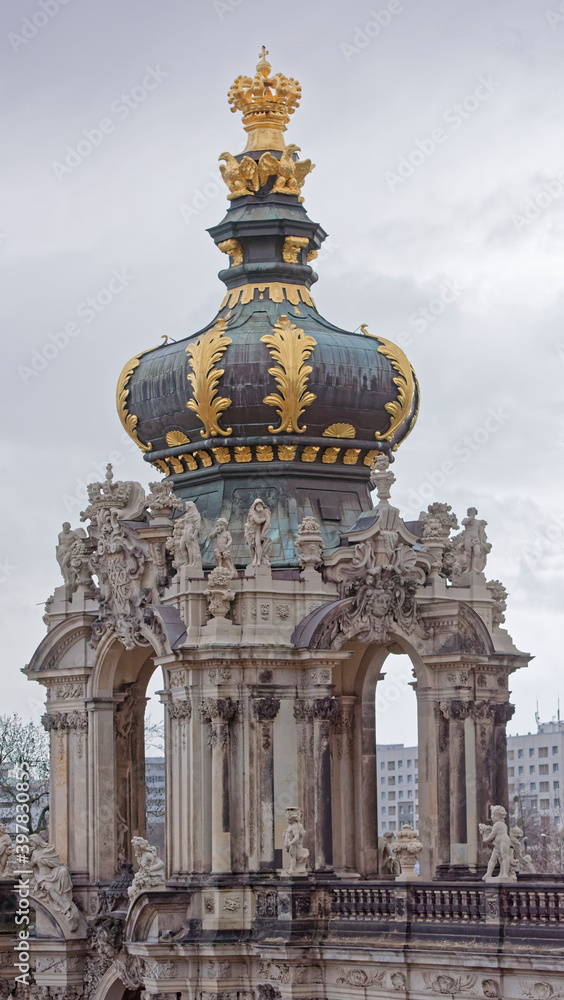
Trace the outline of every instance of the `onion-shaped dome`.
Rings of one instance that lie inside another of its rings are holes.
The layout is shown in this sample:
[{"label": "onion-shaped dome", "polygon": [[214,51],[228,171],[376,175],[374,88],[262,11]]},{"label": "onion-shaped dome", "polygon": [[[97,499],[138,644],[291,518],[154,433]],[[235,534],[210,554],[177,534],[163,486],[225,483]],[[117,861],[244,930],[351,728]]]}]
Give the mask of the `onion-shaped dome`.
[{"label": "onion-shaped dome", "polygon": [[241,561],[245,561],[241,530],[249,504],[259,495],[273,510],[274,565],[296,565],[293,536],[303,515],[312,514],[320,521],[327,544],[338,544],[339,531],[351,525],[370,504],[369,475],[379,452],[392,453],[412,429],[418,412],[419,392],[415,374],[403,351],[388,340],[370,334],[364,325],[355,333],[339,328],[318,314],[310,289],[318,277],[311,265],[327,234],[306,216],[301,189],[313,166],[308,159],[298,160],[299,147],[284,144],[283,132],[300,96],[299,83],[280,74],[272,76],[264,49],[254,78],[239,77],[228,94],[232,110],[241,109],[249,143],[237,157],[225,152],[220,157],[230,205],[223,221],[209,231],[219,249],[228,256],[229,265],[218,274],[228,289],[216,315],[205,328],[176,343],[166,343],[140,353],[125,365],[118,383],[117,405],[124,427],[144,452],[144,458],[173,480],[178,495],[196,502],[204,521],[227,515]]}]

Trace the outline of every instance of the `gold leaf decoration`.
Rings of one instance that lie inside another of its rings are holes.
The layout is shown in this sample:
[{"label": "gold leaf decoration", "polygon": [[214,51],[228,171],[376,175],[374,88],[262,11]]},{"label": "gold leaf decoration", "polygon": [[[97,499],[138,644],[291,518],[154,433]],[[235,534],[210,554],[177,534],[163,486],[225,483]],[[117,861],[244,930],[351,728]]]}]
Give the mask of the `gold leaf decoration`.
[{"label": "gold leaf decoration", "polygon": [[190,440],[183,432],[176,430],[170,431],[166,434],[166,442],[170,447],[177,446],[182,444],[189,443]]},{"label": "gold leaf decoration", "polygon": [[283,260],[287,263],[298,264],[298,253],[309,245],[309,237],[291,236],[286,236],[282,252]]},{"label": "gold leaf decoration", "polygon": [[285,314],[281,316],[272,333],[265,335],[261,339],[269,349],[276,366],[269,369],[269,373],[274,377],[280,393],[271,393],[264,398],[263,402],[276,408],[280,419],[280,426],[275,429],[271,424],[268,429],[271,433],[292,432],[302,433],[308,428],[299,426],[298,422],[305,409],[316,399],[315,395],[306,389],[307,381],[313,369],[304,363],[316,345],[316,340],[294,325]]},{"label": "gold leaf decoration", "polygon": [[303,450],[301,457],[302,462],[314,462],[320,449],[319,450],[319,446],[306,446]]},{"label": "gold leaf decoration", "polygon": [[410,414],[412,409],[416,390],[416,382],[414,373],[410,363],[404,353],[398,346],[383,338],[379,337],[380,345],[377,351],[390,360],[392,366],[399,374],[392,379],[398,390],[398,398],[385,404],[385,409],[391,415],[390,425],[385,432],[375,432],[375,439],[391,441],[397,431]]},{"label": "gold leaf decoration", "polygon": [[379,455],[383,453],[379,450],[369,450],[366,454],[363,461],[365,465],[372,469],[374,468],[376,459]]},{"label": "gold leaf decoration", "polygon": [[215,447],[217,448],[212,448],[212,452],[217,462],[221,464],[230,462],[231,456],[229,448],[225,447]]},{"label": "gold leaf decoration", "polygon": [[224,334],[227,324],[224,319],[218,319],[214,327],[199,337],[197,341],[185,348],[193,371],[187,376],[193,391],[193,398],[187,401],[186,406],[195,412],[205,426],[200,432],[202,437],[227,436],[232,433],[232,428],[224,430],[219,427],[218,421],[222,414],[231,404],[231,400],[217,395],[217,386],[224,373],[223,369],[214,367],[232,340]]},{"label": "gold leaf decoration", "polygon": [[273,450],[272,446],[268,445],[258,445],[256,448],[256,454],[258,461],[263,462],[269,462],[273,460],[274,456]]},{"label": "gold leaf decoration", "polygon": [[356,465],[357,461],[360,454],[360,448],[354,449],[347,449],[343,457],[343,464],[348,465]]},{"label": "gold leaf decoration", "polygon": [[162,459],[158,459],[150,464],[156,467],[167,476],[170,475],[170,469],[166,462]]},{"label": "gold leaf decoration", "polygon": [[231,266],[236,267],[243,264],[243,251],[241,245],[237,239],[229,239],[217,244],[218,248],[221,252],[226,253],[230,258]]},{"label": "gold leaf decoration", "polygon": [[250,447],[246,446],[237,446],[234,450],[236,462],[241,463],[246,463],[252,461],[252,452]]},{"label": "gold leaf decoration", "polygon": [[130,360],[124,367],[119,377],[116,392],[116,404],[119,417],[122,424],[126,432],[135,442],[143,452],[151,451],[153,446],[150,441],[146,444],[141,441],[137,431],[138,417],[128,411],[127,402],[130,391],[128,387],[131,376],[140,363],[140,358],[155,348],[150,348],[141,352]]},{"label": "gold leaf decoration", "polygon": [[326,464],[334,464],[336,461],[338,456],[341,449],[337,447],[329,447],[324,450],[322,457],[322,462]]},{"label": "gold leaf decoration", "polygon": [[201,460],[203,467],[208,467],[212,466],[212,459],[210,455],[205,451],[200,450],[193,453]]},{"label": "gold leaf decoration", "polygon": [[278,445],[278,456],[279,460],[286,461],[294,460],[297,448],[297,445]]},{"label": "gold leaf decoration", "polygon": [[347,438],[354,439],[356,435],[355,427],[351,424],[347,423],[333,423],[326,428],[323,432],[323,436],[335,438]]}]

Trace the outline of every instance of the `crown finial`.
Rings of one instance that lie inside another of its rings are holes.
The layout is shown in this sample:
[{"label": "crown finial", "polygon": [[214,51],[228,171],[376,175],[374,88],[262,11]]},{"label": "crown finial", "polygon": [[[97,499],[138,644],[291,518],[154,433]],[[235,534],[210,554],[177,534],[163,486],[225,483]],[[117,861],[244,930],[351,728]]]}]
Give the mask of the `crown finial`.
[{"label": "crown finial", "polygon": [[259,150],[275,150],[284,151],[286,147],[283,136],[289,117],[299,104],[301,89],[299,82],[280,73],[271,75],[271,66],[267,59],[268,51],[263,45],[254,77],[240,76],[233,83],[228,94],[228,99],[232,112],[242,111],[243,126],[248,135],[248,140],[244,152]]}]

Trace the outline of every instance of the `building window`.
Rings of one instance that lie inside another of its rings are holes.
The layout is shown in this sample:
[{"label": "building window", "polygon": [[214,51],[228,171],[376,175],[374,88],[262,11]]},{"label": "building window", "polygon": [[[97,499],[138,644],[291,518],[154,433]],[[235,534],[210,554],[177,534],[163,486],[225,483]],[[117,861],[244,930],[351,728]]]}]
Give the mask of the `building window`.
[{"label": "building window", "polygon": [[381,771],[385,769],[385,761],[382,761],[380,764]]},{"label": "building window", "polygon": [[388,762],[387,766],[388,770],[395,770],[395,761],[388,761]]},{"label": "building window", "polygon": [[514,750],[509,750],[507,755],[509,760],[513,760],[514,758]]},{"label": "building window", "polygon": [[538,806],[538,802],[536,798],[534,798],[530,800],[530,805],[532,810],[537,810]]},{"label": "building window", "polygon": [[[534,775],[535,773],[535,765],[530,765],[529,768],[529,773],[530,775]],[[542,768],[542,765],[541,766]]]},{"label": "building window", "polygon": [[415,776],[414,780],[417,785],[418,783],[418,775],[415,775]]},{"label": "building window", "polygon": [[396,829],[396,823],[395,821],[391,821],[389,824],[389,830],[391,831],[395,831]]},{"label": "building window", "polygon": [[407,767],[410,768],[411,768],[412,764],[412,760],[411,759],[407,759]]},{"label": "building window", "polygon": [[519,786],[519,792],[522,793],[524,792],[525,788],[524,783],[520,783]]},{"label": "building window", "polygon": [[407,796],[409,800],[410,799],[413,797],[413,793],[411,789],[410,788],[407,792]]},{"label": "building window", "polygon": [[382,792],[381,795],[381,799],[384,800],[386,799],[386,792]]},{"label": "building window", "polygon": [[530,792],[536,792],[536,783],[534,782],[530,782]]},{"label": "building window", "polygon": [[549,792],[549,782],[547,781],[541,781],[539,787],[539,791],[542,792]]},{"label": "building window", "polygon": [[395,792],[390,792],[389,791],[388,796],[389,801],[394,801],[396,796],[395,797]]},{"label": "building window", "polygon": [[398,798],[401,799],[403,799],[403,792],[401,789],[398,794]]},{"label": "building window", "polygon": [[409,774],[407,776],[407,781],[408,783],[412,783],[412,776],[413,775]]},{"label": "building window", "polygon": [[548,764],[540,764],[539,767],[539,774],[547,774],[549,773],[549,769]]},{"label": "building window", "polygon": [[523,758],[524,754],[524,750],[521,748],[522,749],[518,749],[518,758]]},{"label": "building window", "polygon": [[403,767],[403,761],[401,760],[400,759],[397,763],[398,769]]},{"label": "building window", "polygon": [[534,757],[535,755],[535,749],[536,748],[532,747],[530,748],[529,749],[529,757]]},{"label": "building window", "polygon": [[548,757],[548,747],[540,747],[539,750],[539,758],[544,758]]},{"label": "building window", "polygon": [[396,814],[396,807],[394,806],[390,806],[388,812],[389,816],[395,816]]},{"label": "building window", "polygon": [[520,765],[518,768],[518,773],[519,775],[523,775],[524,773],[524,766]]},{"label": "building window", "polygon": [[540,806],[541,810],[548,810],[550,807],[550,800],[548,799],[542,799],[541,797],[540,802]]},{"label": "building window", "polygon": [[395,785],[395,776],[388,776],[388,785]]},{"label": "building window", "polygon": [[415,764],[414,765],[416,769],[418,766],[418,760],[416,757],[415,762]]},{"label": "building window", "polygon": [[403,777],[404,776],[400,775],[398,777],[398,784],[402,784],[403,782]]},{"label": "building window", "polygon": [[509,767],[508,769],[508,773],[509,777],[513,777],[514,775],[515,770],[514,767]]},{"label": "building window", "polygon": [[553,801],[554,806],[555,808],[559,808],[560,806],[560,799],[559,797],[555,797]]},{"label": "building window", "polygon": [[382,806],[381,809],[381,814],[384,815],[386,814],[386,806]]},{"label": "building window", "polygon": [[558,773],[559,771],[559,765],[556,761],[554,764],[553,762],[552,769],[553,773]]},{"label": "building window", "polygon": [[552,746],[552,754],[553,756],[558,755],[558,746]]},{"label": "building window", "polygon": [[559,780],[555,780],[554,782],[553,780],[553,790],[555,791],[559,790]]}]

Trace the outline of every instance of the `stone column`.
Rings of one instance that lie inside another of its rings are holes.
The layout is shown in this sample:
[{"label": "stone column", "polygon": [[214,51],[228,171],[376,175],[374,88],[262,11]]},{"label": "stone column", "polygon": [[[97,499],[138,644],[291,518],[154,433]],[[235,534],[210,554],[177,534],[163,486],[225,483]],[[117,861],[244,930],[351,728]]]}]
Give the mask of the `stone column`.
[{"label": "stone column", "polygon": [[[175,875],[191,873],[194,869],[192,817],[192,805],[190,791],[191,769],[192,771],[190,729],[192,713],[191,701],[185,697],[177,697],[168,701],[166,710],[165,731],[166,799],[165,827],[167,863],[169,874]],[[185,688],[175,694],[185,693]]]},{"label": "stone column", "polygon": [[61,858],[73,874],[86,874],[88,869],[87,841],[88,791],[88,718],[86,710],[75,710],[68,712],[55,712],[45,714],[42,719],[43,726],[51,735],[50,766],[49,815],[50,838]]},{"label": "stone column", "polygon": [[297,754],[298,766],[298,806],[302,810],[303,824],[306,832],[305,845],[310,852],[309,864],[313,867],[314,851],[315,853],[314,840],[315,806],[314,801],[314,744],[313,721],[313,705],[311,700],[299,698],[294,701],[294,715],[296,722]]},{"label": "stone column", "polygon": [[495,765],[495,803],[503,804],[507,809],[509,805],[508,794],[507,746],[506,725],[515,712],[515,707],[511,704],[506,702],[494,705],[494,739]]},{"label": "stone column", "polygon": [[314,736],[314,756],[313,765],[314,787],[315,859],[315,871],[332,870],[333,866],[332,792],[330,739],[330,723],[338,710],[337,700],[330,696],[314,699],[313,704]]},{"label": "stone column", "polygon": [[[115,808],[116,796],[114,698],[95,697],[88,700],[87,705],[90,717],[91,751],[89,765],[89,795],[91,823],[90,852],[90,872],[92,880],[114,880],[117,869],[117,828]],[[125,834],[125,840],[132,838],[128,828]]]},{"label": "stone column", "polygon": [[333,820],[335,837],[334,852],[334,865],[339,874],[356,873],[356,831],[355,818],[354,767],[355,707],[357,700],[356,696],[340,696],[338,700],[338,710],[332,718],[333,772]]},{"label": "stone column", "polygon": [[211,781],[211,805],[212,827],[211,835],[212,873],[231,872],[230,786],[229,760],[230,738],[230,723],[237,711],[237,704],[229,697],[225,698],[205,698],[201,707],[202,720],[209,725],[208,743],[212,756]]},{"label": "stone column", "polygon": [[274,771],[273,748],[273,723],[280,708],[280,700],[271,696],[253,699],[252,706],[259,736],[258,745],[258,756],[259,820],[259,870],[275,870],[274,855]]},{"label": "stone column", "polygon": [[471,702],[456,699],[447,703],[448,709],[449,728],[448,733],[450,783],[449,781],[450,809],[450,863],[454,865],[467,865],[467,781],[466,756],[465,720],[471,713]]},{"label": "stone column", "polygon": [[365,877],[378,877],[378,800],[376,744],[375,709],[374,696],[367,702],[357,704],[355,711],[355,772],[357,776],[355,788],[356,820],[360,835],[357,844],[357,870]]}]

